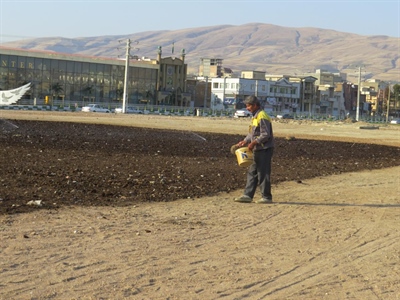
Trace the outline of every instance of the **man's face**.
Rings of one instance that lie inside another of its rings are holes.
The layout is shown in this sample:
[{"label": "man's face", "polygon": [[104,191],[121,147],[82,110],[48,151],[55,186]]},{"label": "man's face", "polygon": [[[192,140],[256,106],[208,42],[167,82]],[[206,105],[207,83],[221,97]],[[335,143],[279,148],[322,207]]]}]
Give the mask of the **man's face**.
[{"label": "man's face", "polygon": [[254,104],[246,104],[246,109],[250,112],[252,113],[256,112],[258,107]]}]

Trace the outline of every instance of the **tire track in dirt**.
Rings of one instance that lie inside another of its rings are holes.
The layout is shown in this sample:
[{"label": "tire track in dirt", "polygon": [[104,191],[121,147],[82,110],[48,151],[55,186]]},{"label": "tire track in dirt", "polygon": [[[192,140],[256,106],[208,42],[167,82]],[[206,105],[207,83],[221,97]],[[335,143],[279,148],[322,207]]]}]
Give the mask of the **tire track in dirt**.
[{"label": "tire track in dirt", "polygon": [[[235,294],[239,298],[245,295],[250,295],[256,299],[282,299],[284,295],[302,299],[318,297],[343,298],[353,294],[362,295],[361,297],[367,299],[383,294],[399,296],[398,280],[396,279],[399,273],[398,268],[392,272],[390,281],[383,273],[380,278],[373,278],[378,281],[385,280],[385,286],[371,285],[366,274],[373,274],[381,267],[386,270],[393,267],[394,263],[399,261],[399,251],[396,247],[400,241],[399,231],[397,227],[386,225],[386,219],[391,220],[399,216],[399,209],[395,206],[382,204],[375,206],[371,205],[372,210],[365,209],[362,204],[348,204],[342,208],[341,203],[336,203],[339,209],[335,209],[335,204],[326,204],[333,207],[327,214],[332,218],[338,220],[338,224],[333,222],[331,226],[338,226],[335,230],[340,235],[334,236],[326,230],[321,233],[332,236],[325,237],[317,235],[316,240],[323,238],[328,239],[334,237],[332,247],[328,247],[316,253],[307,261],[302,261],[289,270],[283,270],[274,278],[250,284],[252,291]],[[305,220],[297,226],[307,225],[309,221]],[[351,287],[346,286],[351,282],[358,282]],[[381,260],[389,254],[391,255],[387,260]],[[342,292],[344,285],[347,289],[346,293]],[[329,219],[321,214],[320,219]],[[287,223],[281,225],[287,228]],[[347,216],[344,221],[342,216]],[[292,201],[290,205],[296,205]],[[381,188],[385,189],[383,183]]]}]

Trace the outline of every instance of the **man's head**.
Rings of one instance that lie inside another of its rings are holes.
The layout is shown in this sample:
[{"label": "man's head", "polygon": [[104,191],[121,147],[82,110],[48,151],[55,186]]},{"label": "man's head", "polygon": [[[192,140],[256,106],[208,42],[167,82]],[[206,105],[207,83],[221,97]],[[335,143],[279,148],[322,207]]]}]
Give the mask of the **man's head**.
[{"label": "man's head", "polygon": [[260,108],[261,104],[257,97],[253,95],[246,97],[245,101],[244,99],[245,106],[246,104],[246,109],[252,113],[256,112],[259,108]]}]

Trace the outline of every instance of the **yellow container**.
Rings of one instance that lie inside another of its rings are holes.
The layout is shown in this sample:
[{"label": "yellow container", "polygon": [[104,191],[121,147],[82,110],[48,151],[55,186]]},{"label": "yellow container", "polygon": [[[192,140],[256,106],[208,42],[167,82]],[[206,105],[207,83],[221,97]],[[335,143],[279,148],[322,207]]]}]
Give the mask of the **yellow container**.
[{"label": "yellow container", "polygon": [[237,158],[238,164],[241,167],[246,167],[252,164],[253,162],[253,154],[247,147],[244,147],[237,149],[235,152]]}]

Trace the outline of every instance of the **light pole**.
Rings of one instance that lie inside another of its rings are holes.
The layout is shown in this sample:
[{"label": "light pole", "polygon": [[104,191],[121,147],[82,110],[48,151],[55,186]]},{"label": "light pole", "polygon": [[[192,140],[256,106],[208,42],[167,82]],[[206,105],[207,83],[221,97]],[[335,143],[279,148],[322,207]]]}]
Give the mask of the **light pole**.
[{"label": "light pole", "polygon": [[[124,83],[123,94],[122,113],[125,113],[126,111],[126,103],[128,92],[128,81],[129,75],[128,77],[129,71],[129,61],[130,57],[131,43],[130,39],[127,39],[126,44],[125,66]],[[137,45],[140,42],[136,41],[135,41]],[[138,48],[134,48],[137,49],[138,51]]]},{"label": "light pole", "polygon": [[388,93],[387,106],[386,119],[386,123],[388,123],[389,113],[390,97],[391,92],[390,88],[390,84],[389,82],[388,89]]},{"label": "light pole", "polygon": [[305,80],[303,77],[301,80],[301,104],[300,108],[302,113],[304,112],[304,102],[305,98],[304,100],[305,94]]},{"label": "light pole", "polygon": [[207,99],[208,89],[208,76],[206,76],[206,80],[205,89],[204,95],[203,110],[203,114],[204,114],[206,106]]},{"label": "light pole", "polygon": [[222,101],[224,104],[225,98],[226,84],[226,78],[228,77],[224,77],[223,88]]},{"label": "light pole", "polygon": [[122,109],[122,113],[125,113],[126,111],[126,100],[127,96],[128,78],[129,63],[130,51],[130,39],[127,39],[126,48],[125,68],[124,82],[123,97]]},{"label": "light pole", "polygon": [[357,99],[356,116],[356,121],[359,121],[359,117],[360,103],[360,93],[361,77],[361,67],[359,67],[358,84],[357,95]]}]

